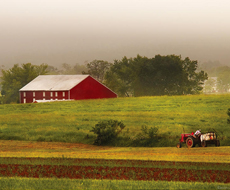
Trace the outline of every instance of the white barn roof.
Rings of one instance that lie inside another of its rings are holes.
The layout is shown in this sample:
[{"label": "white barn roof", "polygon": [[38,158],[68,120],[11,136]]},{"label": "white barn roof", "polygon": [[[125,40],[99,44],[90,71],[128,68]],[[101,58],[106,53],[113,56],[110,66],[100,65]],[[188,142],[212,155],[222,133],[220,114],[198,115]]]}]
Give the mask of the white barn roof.
[{"label": "white barn roof", "polygon": [[52,91],[69,90],[71,89],[78,84],[88,77],[90,75],[40,75],[37,77],[29,83],[19,90],[20,91]]}]

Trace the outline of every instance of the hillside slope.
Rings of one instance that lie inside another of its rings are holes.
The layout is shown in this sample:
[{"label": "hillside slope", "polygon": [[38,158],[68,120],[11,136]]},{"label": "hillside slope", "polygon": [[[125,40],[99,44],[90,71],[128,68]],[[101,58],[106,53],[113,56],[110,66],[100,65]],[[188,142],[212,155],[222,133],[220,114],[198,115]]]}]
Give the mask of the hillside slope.
[{"label": "hillside slope", "polygon": [[150,145],[141,143],[135,146],[175,146],[184,128],[185,132],[189,133],[200,128],[204,132],[211,128],[217,130],[221,136],[221,145],[230,145],[230,125],[227,124],[227,109],[230,108],[230,95],[194,95],[192,96],[169,96],[130,98],[73,101],[32,104],[18,104],[0,105],[0,139],[7,140],[45,141],[68,142],[92,144],[94,140],[95,136],[90,130],[98,121],[108,119],[114,119],[121,120],[126,126],[119,141],[110,143],[111,145],[118,146],[127,146],[134,145],[130,142],[136,138],[141,131],[141,126],[154,127],[158,127],[158,135],[160,138]]}]

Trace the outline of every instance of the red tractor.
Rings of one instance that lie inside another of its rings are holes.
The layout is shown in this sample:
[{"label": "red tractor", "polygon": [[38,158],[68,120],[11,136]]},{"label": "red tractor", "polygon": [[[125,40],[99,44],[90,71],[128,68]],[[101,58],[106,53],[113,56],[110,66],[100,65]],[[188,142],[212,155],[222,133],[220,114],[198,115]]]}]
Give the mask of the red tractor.
[{"label": "red tractor", "polygon": [[207,144],[215,144],[215,146],[220,146],[220,142],[217,138],[217,132],[213,129],[212,128],[209,132],[202,134],[198,135],[200,136],[195,136],[193,132],[188,134],[185,133],[181,134],[181,138],[178,140],[181,142],[177,143],[177,148],[181,148],[182,144],[182,143],[186,143],[187,147],[190,148],[195,147],[198,143],[198,146],[207,147]]}]

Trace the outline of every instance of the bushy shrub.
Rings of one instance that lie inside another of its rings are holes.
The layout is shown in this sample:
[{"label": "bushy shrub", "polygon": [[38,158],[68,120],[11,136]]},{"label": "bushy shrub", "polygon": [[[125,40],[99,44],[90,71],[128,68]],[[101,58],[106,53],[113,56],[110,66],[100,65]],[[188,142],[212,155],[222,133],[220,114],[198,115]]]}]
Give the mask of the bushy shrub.
[{"label": "bushy shrub", "polygon": [[110,141],[115,139],[121,132],[125,127],[125,125],[120,121],[109,119],[111,120],[105,120],[98,122],[95,126],[95,127],[90,131],[96,134],[97,136],[94,142],[95,145],[104,145]]},{"label": "bushy shrub", "polygon": [[133,147],[134,146],[138,146],[151,147],[156,145],[158,141],[159,135],[158,137],[157,131],[158,133],[158,128],[156,127],[152,127],[148,128],[147,126],[143,125],[141,128],[141,132],[136,135],[132,138],[131,137]]},{"label": "bushy shrub", "polygon": [[148,138],[152,139],[156,137],[157,136],[158,128],[157,127],[153,127],[149,128],[147,126],[143,125],[141,131],[142,129],[142,133],[148,136]]}]

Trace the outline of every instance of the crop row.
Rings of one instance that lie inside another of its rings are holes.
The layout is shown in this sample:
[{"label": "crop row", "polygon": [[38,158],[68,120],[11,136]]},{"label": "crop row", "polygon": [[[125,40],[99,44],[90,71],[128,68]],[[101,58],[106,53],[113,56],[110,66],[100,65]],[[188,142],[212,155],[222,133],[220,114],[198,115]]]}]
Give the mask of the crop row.
[{"label": "crop row", "polygon": [[230,183],[230,171],[220,170],[197,170],[187,169],[165,168],[156,168],[134,167],[125,167],[91,166],[81,166],[53,165],[34,165],[12,164],[0,164],[0,177],[22,177],[45,178],[50,178],[54,177],[59,178],[82,179],[105,179],[128,180],[152,180],[173,181],[196,182],[210,182]]},{"label": "crop row", "polygon": [[166,161],[162,161],[140,160],[132,160],[124,159],[126,160],[112,159],[89,159],[83,158],[85,159],[73,158],[33,158],[3,157],[5,158],[0,158],[0,163],[3,164],[8,164],[39,165],[67,165],[88,166],[119,167],[135,167],[156,168],[170,168],[179,169],[212,170],[223,170],[230,171],[230,164],[228,163],[219,163],[197,162],[182,162]]}]

